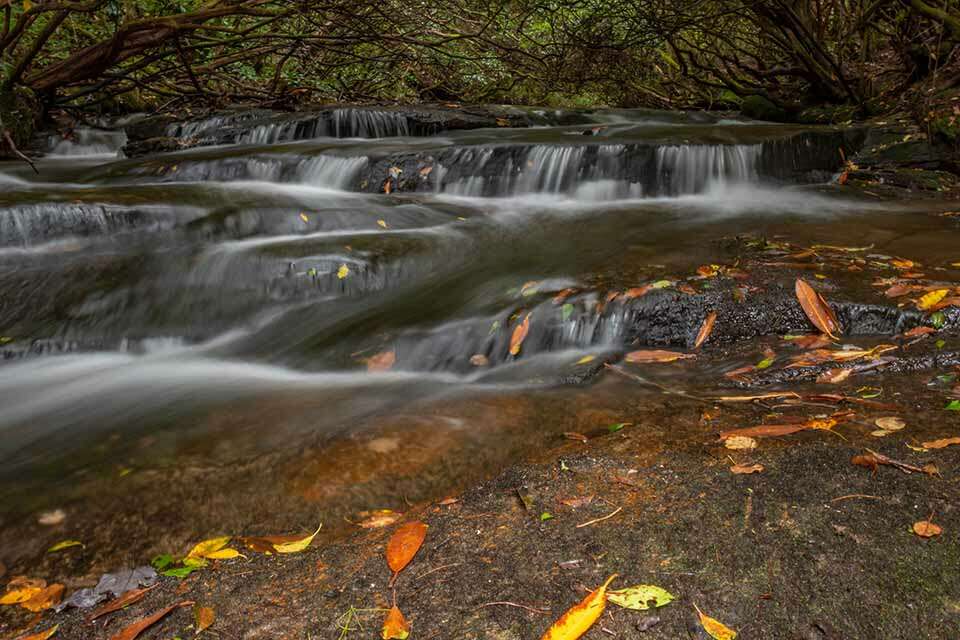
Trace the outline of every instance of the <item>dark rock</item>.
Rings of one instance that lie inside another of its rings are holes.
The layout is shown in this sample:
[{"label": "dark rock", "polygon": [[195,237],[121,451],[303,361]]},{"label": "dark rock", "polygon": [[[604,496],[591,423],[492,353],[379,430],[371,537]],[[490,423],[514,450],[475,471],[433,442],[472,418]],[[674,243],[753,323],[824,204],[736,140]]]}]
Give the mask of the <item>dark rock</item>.
[{"label": "dark rock", "polygon": [[752,95],[745,98],[741,105],[741,111],[743,115],[752,119],[777,122],[789,122],[790,118],[785,110],[778,106],[768,99],[758,95]]},{"label": "dark rock", "polygon": [[634,625],[637,630],[641,632],[646,632],[661,622],[661,618],[656,615],[650,615],[642,618],[638,621]]}]

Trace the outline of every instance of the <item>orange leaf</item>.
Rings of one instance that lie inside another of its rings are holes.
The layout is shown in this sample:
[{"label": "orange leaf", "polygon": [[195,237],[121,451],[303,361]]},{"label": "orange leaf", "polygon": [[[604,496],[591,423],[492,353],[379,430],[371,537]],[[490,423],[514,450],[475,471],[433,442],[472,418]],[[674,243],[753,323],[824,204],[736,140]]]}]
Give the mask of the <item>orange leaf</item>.
[{"label": "orange leaf", "polygon": [[808,319],[822,332],[833,338],[839,333],[839,323],[833,311],[820,294],[815,291],[811,286],[802,279],[798,278],[795,285],[796,296]]},{"label": "orange leaf", "polygon": [[707,633],[717,640],[734,640],[738,634],[719,621],[705,614],[695,605],[694,605],[699,617],[702,626]]},{"label": "orange leaf", "polygon": [[409,624],[398,607],[395,604],[390,610],[383,624],[382,635],[383,640],[404,640],[409,637],[410,628]]},{"label": "orange leaf", "polygon": [[147,588],[129,590],[116,599],[106,604],[95,611],[87,620],[92,621],[104,615],[114,612],[139,601],[150,591],[159,585],[155,585]]},{"label": "orange leaf", "polygon": [[625,357],[625,361],[629,363],[667,363],[682,359],[687,359],[695,357],[693,354],[687,354],[664,350],[639,350],[628,353]]},{"label": "orange leaf", "polygon": [[65,587],[61,584],[54,584],[47,587],[35,595],[30,599],[22,603],[21,606],[33,612],[40,612],[53,607],[60,603]]},{"label": "orange leaf", "polygon": [[540,640],[575,640],[587,632],[590,628],[603,613],[605,608],[607,587],[618,575],[614,574],[607,579],[605,583],[585,597],[581,602],[567,610],[542,636]]},{"label": "orange leaf", "polygon": [[194,635],[199,635],[213,624],[215,620],[215,611],[210,607],[197,607],[194,612],[196,630]]},{"label": "orange leaf", "polygon": [[184,601],[163,608],[129,625],[111,637],[111,640],[133,640],[141,633],[177,608],[191,606],[195,603],[191,601]]},{"label": "orange leaf", "polygon": [[516,326],[512,334],[509,351],[511,355],[518,355],[520,352],[521,346],[529,331],[529,322],[531,314],[528,313],[524,318],[522,322]]},{"label": "orange leaf", "polygon": [[912,528],[913,532],[920,537],[929,538],[941,535],[942,531],[941,527],[929,521],[917,521]]},{"label": "orange leaf", "polygon": [[379,353],[373,356],[367,360],[367,368],[368,372],[381,372],[390,370],[396,362],[396,354],[392,350]]},{"label": "orange leaf", "polygon": [[923,447],[929,449],[939,449],[956,444],[960,444],[960,437],[949,437],[921,443]]},{"label": "orange leaf", "polygon": [[713,330],[717,316],[717,312],[711,312],[705,319],[699,331],[695,341],[694,348],[695,349],[699,348],[709,337]]},{"label": "orange leaf", "polygon": [[798,424],[764,425],[721,432],[720,437],[725,440],[730,438],[739,436],[754,437],[768,437],[788,435],[811,428],[808,424],[804,423]]},{"label": "orange leaf", "polygon": [[653,288],[649,285],[645,285],[643,286],[629,289],[625,291],[623,295],[625,298],[632,299],[644,296]]},{"label": "orange leaf", "polygon": [[730,471],[735,474],[749,474],[758,473],[762,472],[765,468],[762,464],[744,465],[735,464],[731,467]]},{"label": "orange leaf", "polygon": [[816,382],[821,383],[839,384],[848,378],[852,374],[853,370],[852,369],[838,368],[834,368],[826,371],[817,377]]},{"label": "orange leaf", "polygon": [[408,565],[423,543],[429,526],[419,521],[415,521],[399,526],[388,542],[386,549],[386,557],[388,565],[394,573],[394,580],[400,571]]},{"label": "orange leaf", "polygon": [[58,631],[59,624],[44,631],[29,635],[20,637],[18,640],[47,640],[51,637]]}]

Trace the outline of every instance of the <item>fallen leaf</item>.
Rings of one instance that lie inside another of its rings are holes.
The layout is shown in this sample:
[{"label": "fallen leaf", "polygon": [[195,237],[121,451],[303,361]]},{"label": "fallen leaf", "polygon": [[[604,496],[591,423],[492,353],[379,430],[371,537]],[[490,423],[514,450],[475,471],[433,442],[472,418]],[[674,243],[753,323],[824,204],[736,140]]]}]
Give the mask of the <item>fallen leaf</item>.
[{"label": "fallen leaf", "polygon": [[643,286],[629,289],[624,292],[623,296],[628,299],[634,299],[645,295],[653,288],[649,285],[645,285]]},{"label": "fallen leaf", "polygon": [[612,574],[605,583],[585,597],[581,602],[567,610],[542,636],[540,640],[575,640],[581,637],[596,621],[604,612],[606,601],[606,588],[616,578],[618,574]]},{"label": "fallen leaf", "polygon": [[735,464],[730,469],[731,472],[735,474],[749,474],[764,472],[765,467],[761,464],[743,465]]},{"label": "fallen leaf", "polygon": [[146,617],[139,620],[129,625],[111,637],[111,640],[132,640],[145,630],[170,613],[175,609],[193,605],[193,601],[184,601],[163,608]]},{"label": "fallen leaf", "polygon": [[796,296],[805,313],[814,326],[827,335],[833,338],[840,333],[839,323],[834,312],[821,295],[802,279],[798,278],[795,285]]},{"label": "fallen leaf", "polygon": [[951,445],[960,445],[960,437],[949,437],[931,441],[923,442],[922,446],[927,449],[937,449],[944,448]]},{"label": "fallen leaf", "polygon": [[66,513],[61,509],[54,509],[56,510],[47,511],[40,514],[37,519],[38,523],[47,526],[54,526],[63,522],[66,518]]},{"label": "fallen leaf", "polygon": [[73,547],[78,546],[84,547],[85,545],[81,542],[77,540],[65,540],[51,546],[47,551],[47,553],[56,552],[65,549]]},{"label": "fallen leaf", "polygon": [[195,629],[196,627],[195,635],[199,635],[213,624],[215,620],[215,611],[210,607],[196,607],[194,611]]},{"label": "fallen leaf", "polygon": [[925,521],[919,521],[913,524],[912,529],[915,534],[921,537],[928,538],[935,537],[941,535],[942,529],[940,526],[929,521],[923,520]]},{"label": "fallen leaf", "polygon": [[688,354],[663,350],[639,350],[628,353],[625,357],[625,361],[629,363],[668,363],[683,359],[695,358],[694,354]]},{"label": "fallen leaf", "polygon": [[378,226],[379,226],[385,229],[389,228],[388,225],[385,220],[381,219],[378,219],[377,222]]},{"label": "fallen leaf", "polygon": [[382,632],[382,636],[383,640],[404,640],[409,637],[410,628],[409,624],[398,607],[395,604],[388,613],[383,625]]},{"label": "fallen leaf", "polygon": [[895,431],[903,429],[906,426],[904,421],[898,417],[892,416],[885,417],[882,417],[875,420],[875,424],[882,429],[886,431]]},{"label": "fallen leaf", "polygon": [[562,499],[560,501],[561,504],[575,508],[586,506],[592,503],[594,496],[590,494],[590,496]]},{"label": "fallen leaf", "polygon": [[788,435],[812,428],[808,423],[797,423],[797,424],[763,425],[726,431],[720,433],[721,439],[727,440],[732,438],[743,437],[755,438],[760,437],[772,437]]},{"label": "fallen leaf", "polygon": [[725,447],[732,450],[749,450],[757,447],[757,442],[754,438],[745,436],[734,436],[725,439],[724,442]]},{"label": "fallen leaf", "polygon": [[305,537],[295,540],[289,542],[277,543],[273,545],[274,549],[279,553],[283,553],[287,554],[292,553],[298,553],[303,551],[308,548],[317,534],[318,534],[322,527],[322,522],[315,532]]},{"label": "fallen leaf", "polygon": [[345,264],[341,264],[336,273],[338,279],[345,279],[350,273],[349,267]]},{"label": "fallen leaf", "polygon": [[695,605],[694,605],[699,617],[701,625],[708,634],[716,640],[733,640],[738,634],[719,621],[705,614]]},{"label": "fallen leaf", "polygon": [[212,554],[225,548],[231,539],[231,536],[224,536],[203,541],[195,545],[187,555],[185,559],[196,558],[207,558]]},{"label": "fallen leaf", "polygon": [[511,337],[509,353],[515,356],[519,354],[521,349],[521,346],[529,331],[529,322],[531,314],[528,313],[524,318],[522,322],[515,327]]},{"label": "fallen leaf", "polygon": [[694,349],[696,349],[706,342],[713,330],[717,316],[717,312],[711,312],[705,319],[697,335],[694,345]]},{"label": "fallen leaf", "polygon": [[479,367],[488,366],[490,363],[489,359],[483,354],[474,354],[469,361],[471,365]]},{"label": "fallen leaf", "polygon": [[158,585],[153,586],[140,589],[133,589],[123,594],[116,599],[106,604],[95,611],[88,619],[90,621],[94,620],[102,616],[124,608],[141,600],[149,592]]},{"label": "fallen leaf", "polygon": [[403,514],[387,509],[383,509],[371,512],[364,512],[359,514],[365,518],[356,524],[362,528],[368,529],[379,528],[394,524]]},{"label": "fallen leaf", "polygon": [[394,351],[390,350],[379,353],[369,358],[366,363],[368,372],[383,372],[388,371],[394,366],[396,359],[396,355]]},{"label": "fallen leaf", "polygon": [[922,296],[917,303],[917,307],[921,310],[928,310],[935,306],[948,295],[949,291],[948,289],[939,289],[930,292]]},{"label": "fallen leaf", "polygon": [[662,607],[674,600],[674,596],[663,588],[653,585],[641,585],[635,586],[608,592],[607,600],[621,607],[636,610],[645,610]]},{"label": "fallen leaf", "polygon": [[28,601],[46,588],[46,581],[42,579],[38,579],[28,578],[24,576],[17,576],[10,581],[6,586],[6,593],[0,599],[0,605],[10,605],[19,604]]},{"label": "fallen leaf", "polygon": [[424,522],[415,521],[400,525],[388,541],[386,549],[386,557],[388,565],[394,573],[393,580],[410,563],[424,542],[428,527]]},{"label": "fallen leaf", "polygon": [[876,473],[879,465],[885,465],[892,466],[907,474],[912,473],[928,473],[923,468],[893,459],[869,449],[867,449],[867,454],[856,455],[852,457],[851,462],[856,465],[869,468]]},{"label": "fallen leaf", "polygon": [[593,355],[588,355],[579,359],[575,364],[578,365],[586,364],[595,360],[595,356]]},{"label": "fallen leaf", "polygon": [[18,638],[18,640],[47,640],[53,636],[58,630],[59,624],[58,624],[44,631],[29,635]]},{"label": "fallen leaf", "polygon": [[756,400],[760,400],[784,398],[792,398],[799,399],[801,396],[795,392],[773,392],[758,395],[740,396],[723,396],[715,398],[716,401],[723,402],[730,402],[734,403],[743,402],[751,402]]},{"label": "fallen leaf", "polygon": [[934,333],[937,331],[935,328],[926,326],[918,326],[902,334],[906,337],[917,337],[922,335],[926,335]]},{"label": "fallen leaf", "polygon": [[22,607],[30,611],[37,613],[53,607],[60,603],[65,589],[64,585],[60,584],[52,584],[34,595],[33,597],[26,601],[21,603]]},{"label": "fallen leaf", "polygon": [[308,216],[304,213],[300,213],[299,216],[301,220],[305,223],[309,222],[309,220]]}]

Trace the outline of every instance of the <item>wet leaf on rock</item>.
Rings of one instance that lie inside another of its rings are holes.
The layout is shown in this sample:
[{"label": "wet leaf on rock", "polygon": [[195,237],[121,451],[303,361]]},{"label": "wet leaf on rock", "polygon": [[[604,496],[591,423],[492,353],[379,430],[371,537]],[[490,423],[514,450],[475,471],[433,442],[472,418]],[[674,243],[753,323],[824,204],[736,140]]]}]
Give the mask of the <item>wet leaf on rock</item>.
[{"label": "wet leaf on rock", "polygon": [[44,631],[29,635],[18,638],[18,640],[47,640],[53,636],[57,631],[60,625],[58,624]]},{"label": "wet leaf on rock", "polygon": [[382,372],[389,371],[394,365],[396,361],[396,355],[393,350],[389,350],[377,354],[369,358],[366,363],[368,372]]},{"label": "wet leaf on rock", "polygon": [[59,604],[62,599],[65,587],[61,584],[52,584],[43,589],[28,600],[21,603],[22,607],[30,611],[37,613],[54,607]]},{"label": "wet leaf on rock", "polygon": [[424,522],[415,521],[399,526],[388,542],[386,549],[386,557],[388,566],[394,573],[393,580],[410,563],[424,542],[428,527]]},{"label": "wet leaf on rock", "polygon": [[195,635],[199,635],[213,624],[215,620],[215,611],[210,607],[195,607],[194,611],[195,629],[196,627]]},{"label": "wet leaf on rock", "polygon": [[669,592],[659,586],[642,584],[635,586],[608,592],[607,600],[621,607],[636,610],[645,610],[662,607],[674,600],[674,596]]},{"label": "wet leaf on rock", "polygon": [[688,359],[696,357],[692,354],[688,354],[664,350],[639,350],[628,353],[625,357],[625,361],[629,363],[668,363],[683,359]]},{"label": "wet leaf on rock", "polygon": [[803,279],[797,278],[795,285],[796,296],[809,320],[823,333],[835,339],[840,332],[839,324],[834,312],[821,295],[817,292]]},{"label": "wet leaf on rock", "polygon": [[875,420],[875,424],[881,429],[887,431],[895,431],[903,429],[906,425],[904,421],[898,417],[894,416],[885,416],[887,417],[882,417]]},{"label": "wet leaf on rock", "polygon": [[529,323],[531,314],[527,313],[522,322],[515,327],[511,337],[509,353],[515,356],[519,354],[523,343],[526,338],[529,331]]},{"label": "wet leaf on rock", "polygon": [[607,586],[618,576],[614,574],[609,577],[605,583],[585,597],[581,602],[567,610],[542,636],[540,640],[576,640],[586,633],[589,629],[603,613],[605,608]]},{"label": "wet leaf on rock", "polygon": [[924,442],[921,445],[926,449],[938,449],[953,445],[960,445],[960,437],[950,437]]},{"label": "wet leaf on rock", "polygon": [[762,464],[745,465],[735,464],[730,469],[731,472],[735,474],[750,474],[763,472],[765,468]]},{"label": "wet leaf on rock", "polygon": [[942,529],[938,524],[925,520],[923,521],[919,521],[913,524],[912,529],[915,534],[921,537],[930,538],[938,536],[942,534]]},{"label": "wet leaf on rock", "polygon": [[6,586],[6,593],[0,599],[0,605],[12,605],[24,603],[30,600],[46,588],[46,581],[42,579],[34,579],[23,576],[17,576],[10,581]]},{"label": "wet leaf on rock", "polygon": [[817,383],[821,383],[838,384],[846,380],[852,374],[853,370],[848,368],[835,368],[826,371],[818,376],[816,380]]},{"label": "wet leaf on rock", "polygon": [[143,599],[147,593],[158,586],[156,585],[150,587],[130,590],[114,600],[97,609],[89,616],[89,620],[91,621],[108,614],[122,609]]},{"label": "wet leaf on rock", "polygon": [[404,640],[409,637],[410,628],[409,624],[398,607],[395,604],[388,613],[383,625],[381,636],[383,640]]},{"label": "wet leaf on rock", "polygon": [[727,449],[736,450],[750,450],[757,447],[757,442],[754,438],[745,436],[734,436],[724,439],[724,445]]},{"label": "wet leaf on rock", "polygon": [[940,303],[949,293],[949,289],[936,289],[938,290],[931,291],[922,296],[917,303],[917,307],[921,310],[928,310]]},{"label": "wet leaf on rock", "polygon": [[315,532],[304,537],[287,542],[274,543],[273,548],[279,553],[289,554],[302,552],[308,548],[322,527],[322,522],[318,527]]},{"label": "wet leaf on rock", "polygon": [[737,637],[737,633],[719,621],[705,614],[695,605],[694,605],[699,617],[700,622],[706,632],[716,640],[733,640]]},{"label": "wet leaf on rock", "polygon": [[713,330],[715,322],[717,318],[717,312],[712,312],[708,314],[700,328],[694,344],[694,349],[696,349],[706,342]]},{"label": "wet leaf on rock", "polygon": [[193,601],[184,601],[163,608],[129,625],[116,634],[111,637],[111,640],[132,640],[139,636],[142,632],[178,608],[194,605]]},{"label": "wet leaf on rock", "polygon": [[84,547],[85,545],[81,542],[77,540],[65,540],[51,546],[46,552],[49,553],[60,551],[69,548],[77,546]]}]

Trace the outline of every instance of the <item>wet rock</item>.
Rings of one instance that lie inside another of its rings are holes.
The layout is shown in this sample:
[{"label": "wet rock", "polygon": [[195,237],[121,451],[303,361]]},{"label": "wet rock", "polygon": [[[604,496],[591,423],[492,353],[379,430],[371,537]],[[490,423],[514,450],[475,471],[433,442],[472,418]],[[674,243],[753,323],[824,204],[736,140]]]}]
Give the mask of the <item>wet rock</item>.
[{"label": "wet rock", "polygon": [[789,122],[790,118],[784,109],[778,106],[768,99],[758,95],[752,95],[746,97],[741,104],[741,111],[743,115],[749,118],[766,121],[777,122]]},{"label": "wet rock", "polygon": [[642,633],[648,631],[659,624],[661,622],[661,618],[657,615],[648,615],[650,616],[645,616],[635,623],[635,628]]}]

